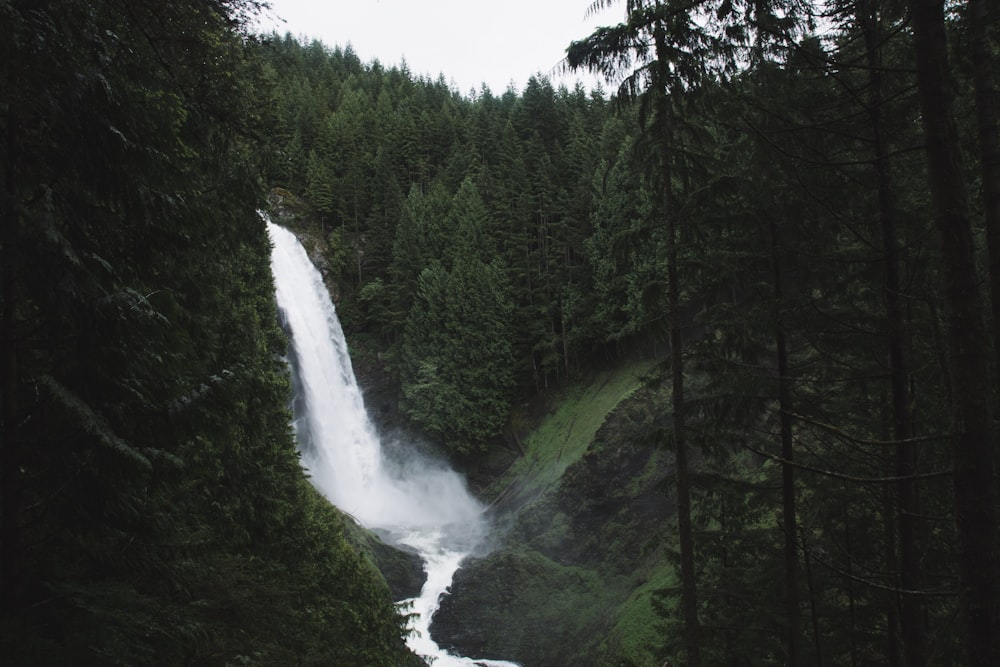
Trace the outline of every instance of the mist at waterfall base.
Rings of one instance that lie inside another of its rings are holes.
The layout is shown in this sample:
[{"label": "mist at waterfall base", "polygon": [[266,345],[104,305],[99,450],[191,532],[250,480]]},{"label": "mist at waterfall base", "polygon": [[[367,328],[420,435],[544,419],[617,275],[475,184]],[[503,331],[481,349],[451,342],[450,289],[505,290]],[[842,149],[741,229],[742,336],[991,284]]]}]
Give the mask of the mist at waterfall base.
[{"label": "mist at waterfall base", "polygon": [[486,667],[514,667],[514,662],[456,657],[441,649],[430,637],[430,621],[462,560],[480,544],[487,534],[482,505],[468,492],[464,479],[445,464],[416,453],[413,448],[393,447],[394,457],[386,453],[364,407],[362,395],[356,382],[343,332],[324,282],[294,234],[268,220],[267,224],[273,247],[271,261],[282,324],[290,334],[291,346],[288,357],[294,386],[293,423],[302,459],[314,485],[335,505],[388,542],[412,548],[422,557],[427,578],[419,597],[401,602],[412,615],[408,647],[436,667],[479,665]]}]

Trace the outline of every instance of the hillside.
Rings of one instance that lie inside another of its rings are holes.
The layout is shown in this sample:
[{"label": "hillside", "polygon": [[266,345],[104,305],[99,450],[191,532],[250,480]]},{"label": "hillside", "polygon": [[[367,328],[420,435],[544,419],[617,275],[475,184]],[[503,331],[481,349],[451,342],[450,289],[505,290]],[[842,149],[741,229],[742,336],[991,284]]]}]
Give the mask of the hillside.
[{"label": "hillside", "polygon": [[525,455],[491,488],[499,492],[493,510],[501,529],[493,552],[463,565],[431,628],[440,642],[454,646],[462,654],[501,655],[527,665],[553,665],[659,664],[655,656],[665,642],[663,618],[655,611],[653,599],[675,583],[673,568],[664,560],[674,541],[670,536],[674,507],[665,486],[672,471],[671,453],[649,435],[664,427],[663,394],[641,386],[638,376],[649,364],[628,364],[613,371],[601,372],[558,393],[550,410],[525,440]]}]

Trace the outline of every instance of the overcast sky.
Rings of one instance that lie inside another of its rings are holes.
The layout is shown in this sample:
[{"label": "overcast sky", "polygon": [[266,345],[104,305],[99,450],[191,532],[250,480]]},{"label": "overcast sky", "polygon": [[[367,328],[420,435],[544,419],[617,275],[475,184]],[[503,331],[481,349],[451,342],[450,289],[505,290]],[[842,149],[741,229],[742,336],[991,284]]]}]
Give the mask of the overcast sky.
[{"label": "overcast sky", "polygon": [[624,3],[585,19],[591,0],[270,0],[272,17],[261,26],[263,31],[289,32],[298,37],[316,38],[331,47],[351,45],[363,63],[376,59],[387,68],[399,64],[404,58],[412,74],[429,76],[435,80],[440,73],[464,95],[486,83],[494,94],[502,94],[511,82],[520,93],[532,74],[543,73],[556,85],[564,83],[570,88],[580,79],[588,89],[596,83],[595,78],[582,74],[560,75],[552,70],[560,63],[570,42],[584,38],[597,26],[618,23],[624,12]]}]

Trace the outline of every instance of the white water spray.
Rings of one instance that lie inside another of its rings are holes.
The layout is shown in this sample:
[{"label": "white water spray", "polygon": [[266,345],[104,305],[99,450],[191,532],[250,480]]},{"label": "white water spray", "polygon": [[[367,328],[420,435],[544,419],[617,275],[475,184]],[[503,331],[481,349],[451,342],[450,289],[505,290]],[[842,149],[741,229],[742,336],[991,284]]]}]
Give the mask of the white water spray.
[{"label": "white water spray", "polygon": [[304,464],[315,486],[336,505],[368,528],[381,530],[389,539],[417,550],[424,562],[427,579],[419,597],[402,602],[413,605],[409,648],[436,667],[475,665],[486,667],[516,667],[512,662],[456,657],[444,651],[430,638],[429,623],[461,562],[483,538],[483,506],[469,494],[463,478],[446,467],[415,459],[392,467],[384,458],[378,437],[368,417],[354,375],[342,329],[321,276],[292,232],[268,221],[268,229],[273,245],[271,260],[278,304],[292,337],[290,361],[300,391],[295,403],[295,425]]}]

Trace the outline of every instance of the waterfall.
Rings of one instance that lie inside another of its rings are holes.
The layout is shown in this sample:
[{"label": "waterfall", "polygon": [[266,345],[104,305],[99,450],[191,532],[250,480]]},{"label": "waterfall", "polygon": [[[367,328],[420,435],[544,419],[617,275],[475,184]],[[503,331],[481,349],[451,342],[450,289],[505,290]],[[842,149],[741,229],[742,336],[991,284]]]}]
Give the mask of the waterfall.
[{"label": "waterfall", "polygon": [[377,433],[369,418],[355,378],[342,328],[321,276],[292,232],[270,222],[266,223],[273,247],[271,257],[278,307],[291,339],[289,358],[296,394],[293,406],[293,424],[303,463],[313,483],[331,502],[366,527],[377,531],[389,541],[415,549],[423,560],[427,578],[418,598],[402,601],[413,615],[408,647],[436,667],[456,665],[514,666],[507,661],[470,659],[449,654],[435,644],[429,634],[430,621],[462,560],[481,542],[485,531],[482,506],[468,491],[463,477],[444,465],[415,456],[393,461],[384,453]]}]

